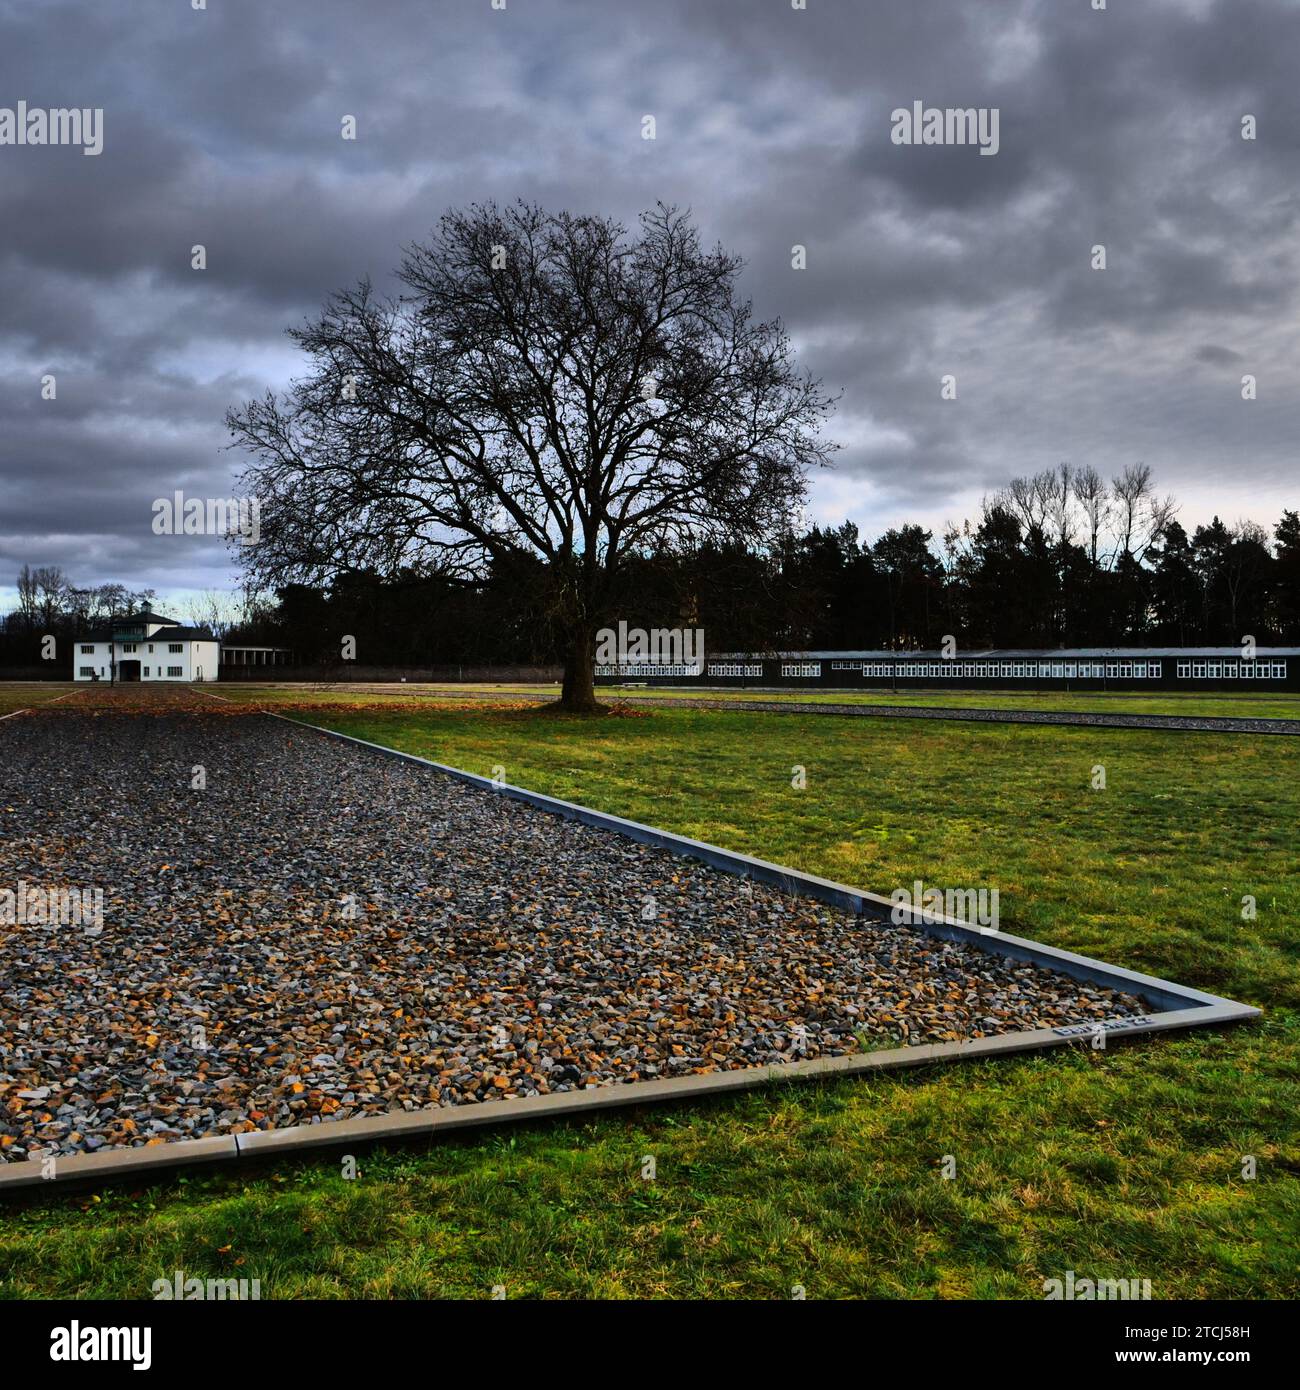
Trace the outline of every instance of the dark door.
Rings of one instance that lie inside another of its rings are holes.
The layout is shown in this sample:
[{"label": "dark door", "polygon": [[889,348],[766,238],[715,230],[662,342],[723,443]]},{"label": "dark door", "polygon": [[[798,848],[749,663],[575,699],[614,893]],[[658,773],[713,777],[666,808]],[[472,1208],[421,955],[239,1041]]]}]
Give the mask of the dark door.
[{"label": "dark door", "polygon": [[118,663],[119,681],[124,682],[136,682],[141,680],[141,662],[137,660],[123,660]]}]

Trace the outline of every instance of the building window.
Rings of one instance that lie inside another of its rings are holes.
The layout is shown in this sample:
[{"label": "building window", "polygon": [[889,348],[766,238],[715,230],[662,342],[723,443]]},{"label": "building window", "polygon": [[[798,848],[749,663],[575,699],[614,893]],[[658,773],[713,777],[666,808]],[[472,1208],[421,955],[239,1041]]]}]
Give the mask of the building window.
[{"label": "building window", "polygon": [[593,674],[599,678],[641,676],[685,676],[696,677],[702,674],[703,667],[698,665],[645,663],[641,664],[609,665],[595,665]]},{"label": "building window", "polygon": [[168,650],[170,654],[179,654],[183,652],[184,648],[183,643],[168,643]]},{"label": "building window", "polygon": [[733,677],[756,676],[762,676],[762,664],[751,664],[724,663],[722,664],[710,664],[707,669],[707,673],[711,676]]},{"label": "building window", "polygon": [[150,677],[150,666],[143,666],[143,676],[146,678]]},{"label": "building window", "polygon": [[1052,676],[1056,679],[1061,679],[1064,675],[1064,663],[1052,663]]},{"label": "building window", "polygon": [[123,643],[123,654],[132,654],[136,652],[137,648],[137,644],[133,643]]},{"label": "building window", "polygon": [[80,676],[89,678],[94,676],[94,670],[93,666],[81,666],[79,669]]},{"label": "building window", "polygon": [[148,646],[148,652],[153,655],[154,652],[154,646],[151,642]]},{"label": "building window", "polygon": [[1220,662],[1211,662],[1207,664],[1207,673],[1209,678],[1216,679],[1220,678],[1222,667]]},{"label": "building window", "polygon": [[1186,679],[1190,677],[1191,673],[1191,663],[1187,662],[1179,662],[1177,665],[1177,675],[1179,679]]},{"label": "building window", "polygon": [[1192,674],[1195,679],[1204,679],[1206,675],[1206,662],[1193,662],[1192,667]]},{"label": "building window", "polygon": [[180,666],[169,666],[167,669],[167,673],[169,677],[181,677],[183,668]]},{"label": "building window", "polygon": [[1133,669],[1131,663],[1120,663],[1119,678],[1124,679],[1133,679]]},{"label": "building window", "polygon": [[783,677],[812,678],[821,676],[821,663],[799,663],[797,664],[782,664],[781,673]]},{"label": "building window", "polygon": [[94,644],[82,644],[80,647],[80,654],[85,655],[93,655],[95,650]]},{"label": "building window", "polygon": [[1163,664],[1160,662],[1148,662],[1148,678],[1155,679],[1161,678],[1163,670]]}]

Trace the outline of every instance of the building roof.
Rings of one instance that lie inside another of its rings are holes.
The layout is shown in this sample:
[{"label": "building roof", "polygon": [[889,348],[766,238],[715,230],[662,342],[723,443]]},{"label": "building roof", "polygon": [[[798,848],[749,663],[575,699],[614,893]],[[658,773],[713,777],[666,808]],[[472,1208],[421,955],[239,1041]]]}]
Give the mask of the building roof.
[{"label": "building roof", "polygon": [[[179,641],[192,640],[217,641],[215,636],[208,628],[185,626],[163,619],[164,626],[146,637],[132,640],[139,641]],[[113,632],[124,620],[116,619],[105,625],[101,625],[78,635],[74,641],[113,641]],[[148,621],[161,621],[154,616]],[[133,621],[141,615],[132,615]]]}]

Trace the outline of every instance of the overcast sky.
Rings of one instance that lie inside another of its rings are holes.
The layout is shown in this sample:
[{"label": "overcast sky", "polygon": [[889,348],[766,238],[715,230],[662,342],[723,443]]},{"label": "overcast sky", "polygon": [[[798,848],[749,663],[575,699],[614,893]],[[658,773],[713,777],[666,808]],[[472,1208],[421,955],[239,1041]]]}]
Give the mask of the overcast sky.
[{"label": "overcast sky", "polygon": [[[80,584],[115,580],[169,594],[232,583],[236,568],[220,540],[153,536],[151,502],[162,495],[232,496],[237,456],[224,451],[226,407],[287,380],[302,366],[283,331],[363,274],[385,282],[406,242],[423,237],[447,206],[520,197],[628,221],[658,200],[690,207],[703,232],[747,258],[744,289],[761,317],[782,316],[809,367],[842,397],[830,431],[845,447],[812,492],[815,519],[854,519],[869,537],[903,521],[959,521],[1011,476],[1071,460],[1112,474],[1141,459],[1181,501],[1183,524],[1251,516],[1272,527],[1283,506],[1300,506],[1297,217],[1300,190],[1300,4],[1278,0],[1042,0],[806,0],[556,0],[273,0],[78,0],[0,0],[0,107],[103,107],[103,151],[0,145],[0,601],[21,563],[61,565]],[[891,111],[914,103],[998,109],[1000,150],[891,143]],[[1241,400],[1246,373],[1258,377],[1258,400]],[[807,269],[791,269],[792,245],[807,246]],[[207,270],[190,269],[193,245],[206,246]],[[956,376],[957,400],[940,399],[943,375]],[[1090,268],[1093,245],[1106,245],[1107,269]],[[1243,115],[1257,118],[1257,140],[1241,139]],[[340,138],[344,116],[356,117],[356,141]],[[55,375],[57,399],[41,399],[44,375]]]}]

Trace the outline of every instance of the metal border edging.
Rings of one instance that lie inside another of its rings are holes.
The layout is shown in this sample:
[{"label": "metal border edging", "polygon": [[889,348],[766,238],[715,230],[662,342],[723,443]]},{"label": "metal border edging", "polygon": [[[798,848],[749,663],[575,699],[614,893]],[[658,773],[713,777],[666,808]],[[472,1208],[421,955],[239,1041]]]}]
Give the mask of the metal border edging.
[{"label": "metal border edging", "polygon": [[[1002,1056],[1090,1041],[1097,1027],[1091,1024],[1033,1030],[959,1042],[914,1045],[763,1067],[749,1067],[661,1080],[604,1085],[578,1091],[509,1099],[468,1106],[435,1107],[233,1135],[223,1135],[56,1158],[53,1179],[46,1179],[41,1156],[0,1165],[0,1191],[152,1173],[204,1163],[264,1158],[374,1141],[425,1138],[489,1126],[584,1115],[633,1106],[733,1094],[775,1082],[859,1075],[970,1058]],[[874,920],[888,920],[894,905],[885,897],[505,783],[266,710],[272,718],[435,770],[475,787],[708,864],[723,871],[834,905]],[[1131,1036],[1259,1018],[1260,1009],[1019,937],[984,933],[953,920],[925,913],[904,912],[904,920],[942,938],[966,942],[1085,980],[1137,993],[1161,1011],[1131,1020],[1121,1019],[1102,1025],[1107,1033]]]},{"label": "metal border edging", "polygon": [[[827,879],[564,800],[505,783],[311,723],[268,711],[270,717],[435,770],[471,785],[567,818],[702,861],[729,874],[769,884],[792,895],[810,897],[875,920],[890,920],[895,907],[889,898]],[[1174,1007],[1229,1007],[1248,1011],[1244,1016],[1258,1016],[1260,1010],[1208,993],[1011,934],[982,932],[959,921],[929,913],[904,911],[902,919],[945,939],[966,942],[1019,959],[1041,963],[1070,976],[1093,983],[1117,984],[1150,1000]]]}]

